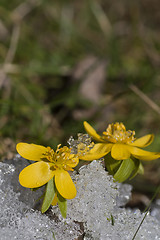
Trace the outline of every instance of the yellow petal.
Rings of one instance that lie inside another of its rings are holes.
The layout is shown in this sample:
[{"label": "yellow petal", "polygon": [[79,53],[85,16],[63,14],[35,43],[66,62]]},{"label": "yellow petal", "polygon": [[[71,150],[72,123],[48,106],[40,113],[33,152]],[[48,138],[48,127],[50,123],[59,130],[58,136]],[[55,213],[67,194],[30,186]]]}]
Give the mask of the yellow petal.
[{"label": "yellow petal", "polygon": [[22,143],[18,143],[16,147],[17,151],[23,158],[35,161],[39,161],[42,157],[43,159],[43,155],[47,150],[47,148],[43,146],[34,144],[30,144],[21,142]]},{"label": "yellow petal", "polygon": [[58,201],[57,197],[57,193],[56,192],[53,200],[51,204],[51,205],[55,206],[56,205]]},{"label": "yellow petal", "polygon": [[72,168],[78,165],[79,161],[79,158],[78,157],[74,157],[74,158],[68,160],[67,162],[67,166],[68,166]]},{"label": "yellow petal", "polygon": [[126,145],[127,144],[115,143],[117,144],[113,144],[113,146],[111,150],[111,156],[116,160],[122,160],[130,158],[130,146]]},{"label": "yellow petal", "polygon": [[139,147],[143,147],[142,148],[147,146],[151,144],[154,138],[154,135],[153,134],[149,134],[144,136],[140,138],[139,138],[132,143],[128,145]]},{"label": "yellow petal", "polygon": [[93,148],[87,153],[84,155],[78,157],[82,160],[84,160],[88,161],[95,160],[99,159],[104,156],[110,152],[113,145],[113,144],[102,143],[98,143],[96,144],[95,144]]},{"label": "yellow petal", "polygon": [[21,171],[19,175],[19,181],[21,185],[27,188],[36,188],[41,186],[45,184],[52,178],[53,178],[54,174],[55,171],[52,171],[51,169],[52,165],[51,163],[47,163],[42,161],[31,164],[31,165],[28,166]]},{"label": "yellow petal", "polygon": [[92,137],[94,137],[92,138],[99,142],[105,142],[105,139],[104,141],[98,133],[97,135],[97,133],[88,122],[84,121],[84,127],[87,133]]},{"label": "yellow petal", "polygon": [[130,150],[131,154],[136,158],[142,160],[151,161],[149,160],[154,160],[160,157],[160,153],[156,152],[151,152],[140,149],[136,147],[131,147]]},{"label": "yellow petal", "polygon": [[67,199],[71,199],[75,197],[76,195],[76,188],[68,172],[62,169],[59,169],[55,171],[55,184],[58,191],[63,198]]}]

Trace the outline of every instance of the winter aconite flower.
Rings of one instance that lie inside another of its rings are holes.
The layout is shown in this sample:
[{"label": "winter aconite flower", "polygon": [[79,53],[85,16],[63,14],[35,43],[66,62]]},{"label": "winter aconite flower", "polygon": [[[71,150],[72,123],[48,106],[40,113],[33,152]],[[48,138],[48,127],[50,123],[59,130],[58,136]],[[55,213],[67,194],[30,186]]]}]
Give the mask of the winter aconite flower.
[{"label": "winter aconite flower", "polygon": [[[92,128],[90,124],[85,121],[84,124],[85,129],[90,136],[99,143],[95,144],[94,148],[97,149],[97,153],[100,152],[105,154],[103,155],[107,155],[105,160],[106,166],[109,170],[113,173],[116,180],[122,181],[122,179],[126,179],[133,171],[134,176],[138,171],[143,170],[139,160],[143,160],[148,161],[156,159],[160,157],[160,153],[146,151],[141,149],[151,144],[154,138],[153,134],[149,134],[135,140],[135,131],[127,130],[123,124],[124,123],[115,123],[109,124],[107,129],[100,135]],[[122,173],[123,172],[123,178],[119,179],[118,170]],[[124,175],[126,173],[126,178]]]},{"label": "winter aconite flower", "polygon": [[141,149],[151,144],[154,138],[153,134],[149,134],[138,139],[134,139],[135,131],[130,130],[126,131],[126,129],[123,123],[115,123],[109,124],[108,128],[103,133],[101,136],[86,122],[84,122],[84,126],[88,134],[94,138],[92,139],[94,139],[100,143],[97,146],[97,152],[100,148],[101,152],[103,150],[107,155],[110,151],[111,152],[111,156],[116,160],[121,160],[128,159],[131,155],[135,157],[136,158],[143,160],[152,160],[157,159],[160,155],[160,153],[145,151]]},{"label": "winter aconite flower", "polygon": [[22,170],[19,175],[19,181],[21,185],[27,188],[38,188],[44,185],[46,185],[44,197],[41,209],[42,213],[46,212],[50,206],[58,204],[60,211],[63,217],[66,218],[67,210],[67,199],[73,199],[76,195],[76,188],[72,180],[68,171],[73,171],[79,162],[79,158],[86,156],[87,157],[88,155],[90,160],[99,159],[104,153],[99,152],[97,153],[96,148],[94,151],[94,144],[84,143],[79,135],[80,139],[75,150],[74,146],[69,148],[67,146],[61,147],[61,145],[57,145],[57,150],[55,151],[49,147],[45,147],[40,145],[23,143],[18,143],[16,148],[19,154],[24,158],[30,160],[37,161]]},{"label": "winter aconite flower", "polygon": [[77,154],[71,154],[71,149],[65,146],[63,147],[58,146],[56,151],[55,151],[49,147],[45,147],[40,145],[23,143],[18,143],[16,148],[19,154],[24,158],[30,160],[37,161],[36,162],[28,166],[21,171],[19,175],[19,181],[21,185],[27,188],[37,188],[42,186],[48,183],[54,176],[55,185],[58,192],[63,198],[68,199],[73,199],[76,195],[76,188],[68,172],[69,171],[73,171],[73,168],[78,164],[79,160]]}]

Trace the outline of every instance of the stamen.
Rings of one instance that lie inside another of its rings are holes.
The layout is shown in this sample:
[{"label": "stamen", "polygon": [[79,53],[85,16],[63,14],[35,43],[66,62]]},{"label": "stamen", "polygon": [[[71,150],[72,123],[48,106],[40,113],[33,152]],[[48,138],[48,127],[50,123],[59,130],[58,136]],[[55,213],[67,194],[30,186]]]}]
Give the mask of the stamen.
[{"label": "stamen", "polygon": [[61,144],[57,146],[57,150],[55,151],[49,147],[47,147],[47,151],[48,150],[44,155],[44,159],[45,157],[48,161],[53,163],[53,167],[56,169],[61,168],[59,169],[71,170],[72,172],[73,168],[69,166],[75,164],[77,162],[78,165],[78,159],[77,160],[75,159],[79,157],[75,154],[71,153],[71,149],[70,149],[66,146],[60,148]]},{"label": "stamen", "polygon": [[135,141],[134,134],[135,136],[135,131],[131,131],[131,130],[126,131],[126,129],[124,125],[122,124],[124,123],[120,123],[116,122],[118,123],[113,124],[115,123],[109,124],[109,125],[107,129],[103,133],[103,139],[107,140],[107,141],[115,143],[118,142],[126,143],[130,143]]}]

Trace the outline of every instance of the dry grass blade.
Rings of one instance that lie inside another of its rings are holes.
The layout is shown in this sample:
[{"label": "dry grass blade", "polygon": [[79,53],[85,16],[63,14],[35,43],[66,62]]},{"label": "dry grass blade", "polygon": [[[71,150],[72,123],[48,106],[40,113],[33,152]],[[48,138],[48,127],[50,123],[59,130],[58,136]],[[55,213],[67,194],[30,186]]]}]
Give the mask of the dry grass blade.
[{"label": "dry grass blade", "polygon": [[5,59],[4,64],[11,63],[13,61],[17,47],[17,45],[20,33],[20,24],[15,24],[13,28],[11,39],[9,48]]},{"label": "dry grass blade", "polygon": [[106,14],[103,10],[101,6],[97,1],[94,0],[90,1],[90,3],[91,9],[97,20],[101,29],[106,37],[107,36],[108,36],[112,28],[111,24]]},{"label": "dry grass blade", "polygon": [[134,85],[132,83],[130,86],[129,84],[129,88],[136,94],[145,102],[155,111],[159,114],[160,114],[160,107],[152,100],[139,89]]},{"label": "dry grass blade", "polygon": [[41,4],[41,0],[30,0],[26,1],[22,3],[17,7],[16,7],[12,13],[12,18],[15,22],[18,21],[18,22],[22,21],[24,17],[30,13],[33,9]]},{"label": "dry grass blade", "polygon": [[63,6],[61,10],[60,28],[60,41],[64,44],[66,45],[70,40],[71,38],[72,29],[73,25],[73,17],[74,15],[73,6],[70,4]]},{"label": "dry grass blade", "polygon": [[[16,8],[12,13],[12,17],[14,24],[10,42],[10,45],[8,50],[3,64],[1,69],[0,70],[0,77],[1,75],[0,82],[0,89],[4,84],[4,82],[6,78],[6,73],[5,68],[6,70],[6,63],[7,65],[12,63],[15,56],[18,44],[20,33],[21,22],[25,16],[37,6],[42,2],[39,0],[29,0],[31,1],[24,2],[17,7]],[[10,82],[9,80],[8,83]]]},{"label": "dry grass blade", "polygon": [[145,214],[140,223],[132,239],[133,240],[134,240],[139,230],[145,219],[147,215],[150,210],[150,208],[151,204],[156,197],[160,190],[160,185],[155,192],[151,200],[148,205],[145,209],[145,211],[144,209]]}]

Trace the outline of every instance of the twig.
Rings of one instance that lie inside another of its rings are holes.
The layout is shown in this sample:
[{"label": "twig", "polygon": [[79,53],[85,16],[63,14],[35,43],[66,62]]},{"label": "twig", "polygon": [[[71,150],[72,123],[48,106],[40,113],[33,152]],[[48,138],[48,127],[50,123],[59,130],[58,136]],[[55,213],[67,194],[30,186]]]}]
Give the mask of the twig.
[{"label": "twig", "polygon": [[139,89],[134,85],[132,83],[130,86],[129,84],[129,88],[136,94],[145,102],[155,111],[159,114],[160,114],[160,107],[152,100]]}]

